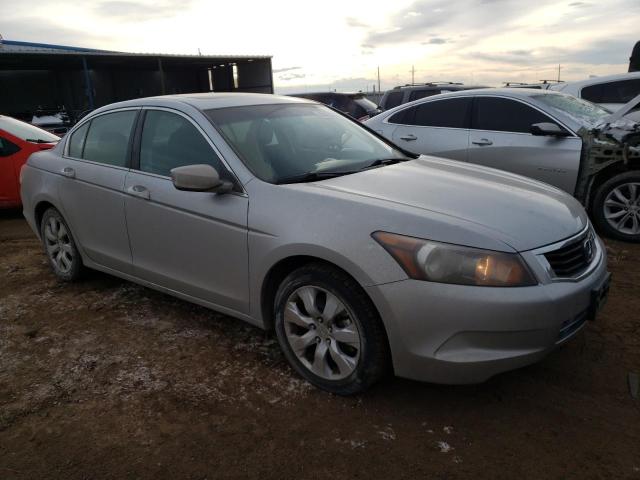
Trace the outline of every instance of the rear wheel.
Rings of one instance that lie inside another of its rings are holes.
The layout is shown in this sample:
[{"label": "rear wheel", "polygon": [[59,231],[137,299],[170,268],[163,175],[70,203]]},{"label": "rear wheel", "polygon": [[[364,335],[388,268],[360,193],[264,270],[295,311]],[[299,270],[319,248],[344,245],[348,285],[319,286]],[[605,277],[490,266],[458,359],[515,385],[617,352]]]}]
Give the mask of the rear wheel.
[{"label": "rear wheel", "polygon": [[592,206],[592,216],[595,224],[607,237],[634,242],[640,242],[640,171],[631,171],[616,175],[606,181],[597,189]]},{"label": "rear wheel", "polygon": [[389,356],[385,332],[376,310],[368,297],[357,283],[341,271],[322,264],[310,264],[293,272],[284,279],[277,293],[275,303],[275,328],[277,337],[285,356],[294,369],[309,382],[323,390],[342,395],[349,395],[363,391],[377,381],[389,370]]},{"label": "rear wheel", "polygon": [[42,218],[40,228],[42,241],[50,264],[54,272],[58,278],[64,281],[72,281],[76,280],[81,276],[83,269],[82,259],[76,246],[70,230],[60,213],[55,208],[49,208],[44,214]]}]

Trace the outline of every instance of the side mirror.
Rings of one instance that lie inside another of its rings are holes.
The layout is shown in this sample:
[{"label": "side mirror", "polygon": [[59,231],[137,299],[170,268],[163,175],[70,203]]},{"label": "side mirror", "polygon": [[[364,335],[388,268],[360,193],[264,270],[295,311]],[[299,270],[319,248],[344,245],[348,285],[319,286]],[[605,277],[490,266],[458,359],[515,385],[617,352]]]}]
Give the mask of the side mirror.
[{"label": "side mirror", "polygon": [[556,124],[548,122],[542,122],[540,123],[532,124],[530,128],[530,133],[535,136],[550,136],[563,137],[570,136],[570,133],[562,128]]},{"label": "side mirror", "polygon": [[197,164],[173,168],[170,172],[172,181],[176,189],[185,191],[212,192],[221,194],[230,192],[234,187],[230,182],[221,180],[216,169],[210,165],[204,164]]}]

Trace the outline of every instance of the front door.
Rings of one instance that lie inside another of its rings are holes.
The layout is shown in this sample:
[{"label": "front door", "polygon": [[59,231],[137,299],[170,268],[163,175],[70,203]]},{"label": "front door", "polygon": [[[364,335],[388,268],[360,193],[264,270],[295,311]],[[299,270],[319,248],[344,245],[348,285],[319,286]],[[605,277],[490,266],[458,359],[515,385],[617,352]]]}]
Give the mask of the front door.
[{"label": "front door", "polygon": [[507,98],[478,96],[475,101],[469,138],[468,162],[505,170],[548,183],[573,195],[580,165],[581,139],[577,137],[534,136],[530,132],[531,124],[546,122],[560,124],[544,113],[519,101]]},{"label": "front door", "polygon": [[60,184],[59,193],[66,218],[86,255],[97,264],[126,273],[131,273],[131,256],[124,213],[125,196],[123,190],[125,179],[128,171],[130,152],[130,141],[139,109],[128,109],[99,115],[93,118],[72,133],[58,173],[65,177]]},{"label": "front door", "polygon": [[[248,199],[235,179],[198,126],[181,113],[165,110],[147,109],[145,113],[140,141],[139,164],[127,177],[125,183],[127,224],[131,245],[135,275],[157,285],[244,313],[249,312],[247,230]],[[177,191],[170,178],[170,169],[190,164],[211,164],[223,178],[235,183],[235,191],[222,195],[206,192]]]}]

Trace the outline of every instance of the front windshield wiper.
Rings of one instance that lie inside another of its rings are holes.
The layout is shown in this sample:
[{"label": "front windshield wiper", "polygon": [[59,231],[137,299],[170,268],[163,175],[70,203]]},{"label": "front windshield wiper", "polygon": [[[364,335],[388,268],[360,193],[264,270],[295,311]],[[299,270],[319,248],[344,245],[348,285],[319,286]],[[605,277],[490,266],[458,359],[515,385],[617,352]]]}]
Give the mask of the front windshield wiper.
[{"label": "front windshield wiper", "polygon": [[357,173],[366,170],[383,166],[394,164],[411,160],[410,158],[389,158],[385,159],[377,159],[370,163],[356,170],[340,171],[330,171],[310,172],[303,174],[283,178],[276,182],[278,184],[285,184],[309,182],[327,179]]},{"label": "front windshield wiper", "polygon": [[303,174],[286,177],[281,179],[276,182],[278,184],[285,184],[302,183],[328,179],[350,174],[356,173],[360,170],[356,170],[354,171],[334,171],[314,172],[310,172]]},{"label": "front windshield wiper", "polygon": [[388,158],[384,159],[378,159],[363,167],[359,170],[364,170],[381,166],[385,166],[394,164],[411,160],[410,158]]},{"label": "front windshield wiper", "polygon": [[33,143],[39,143],[37,144],[48,143],[56,143],[60,140],[53,140],[35,139],[25,139],[25,141]]}]

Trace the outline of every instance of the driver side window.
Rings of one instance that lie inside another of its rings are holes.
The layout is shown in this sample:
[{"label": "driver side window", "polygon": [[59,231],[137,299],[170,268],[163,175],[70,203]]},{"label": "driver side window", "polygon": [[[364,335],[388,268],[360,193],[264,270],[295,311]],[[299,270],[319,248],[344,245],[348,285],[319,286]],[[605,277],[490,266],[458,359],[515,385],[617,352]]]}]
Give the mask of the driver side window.
[{"label": "driver side window", "polygon": [[496,131],[518,133],[530,133],[531,124],[546,122],[558,125],[554,120],[541,112],[523,103],[506,98],[494,97],[476,97],[476,102],[473,115],[471,128],[477,130]]},{"label": "driver side window", "polygon": [[170,171],[174,168],[182,166],[198,164],[207,164],[213,166],[218,172],[221,178],[235,183],[232,176],[208,142],[192,123],[180,115],[160,110],[147,110],[145,117],[140,146],[140,163],[139,167],[141,171],[164,176],[170,176]]}]

